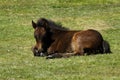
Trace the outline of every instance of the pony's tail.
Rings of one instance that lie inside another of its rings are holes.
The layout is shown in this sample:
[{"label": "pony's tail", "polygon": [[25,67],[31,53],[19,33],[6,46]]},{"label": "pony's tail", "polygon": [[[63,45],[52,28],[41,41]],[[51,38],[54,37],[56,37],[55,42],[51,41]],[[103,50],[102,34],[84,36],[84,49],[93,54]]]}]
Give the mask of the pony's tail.
[{"label": "pony's tail", "polygon": [[109,41],[103,40],[103,53],[112,53],[110,49],[110,44],[107,42]]}]

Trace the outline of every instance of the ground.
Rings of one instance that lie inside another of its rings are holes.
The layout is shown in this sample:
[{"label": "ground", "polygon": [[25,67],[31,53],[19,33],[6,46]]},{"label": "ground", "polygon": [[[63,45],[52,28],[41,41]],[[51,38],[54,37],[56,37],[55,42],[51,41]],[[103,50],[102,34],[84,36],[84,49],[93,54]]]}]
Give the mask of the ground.
[{"label": "ground", "polygon": [[[0,3],[0,80],[55,80],[120,80],[120,36],[119,38],[120,30],[120,1],[118,0],[64,0],[1,0]],[[85,56],[79,56],[67,58],[55,59],[51,60],[47,60],[43,57],[34,57],[31,48],[35,43],[35,41],[33,35],[33,29],[31,23],[32,20],[37,21],[37,19],[41,18],[42,17],[53,20],[54,21],[61,24],[66,27],[72,30],[76,30],[95,29],[99,31],[103,36],[103,38],[109,42],[111,46],[111,48],[112,54],[104,54]]]}]

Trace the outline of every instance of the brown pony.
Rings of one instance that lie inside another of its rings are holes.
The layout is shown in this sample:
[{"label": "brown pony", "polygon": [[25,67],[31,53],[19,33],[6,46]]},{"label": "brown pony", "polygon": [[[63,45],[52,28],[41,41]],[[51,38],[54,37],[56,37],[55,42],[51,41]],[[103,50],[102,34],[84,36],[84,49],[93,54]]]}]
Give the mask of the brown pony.
[{"label": "brown pony", "polygon": [[[48,20],[44,18],[40,18],[36,23],[32,21],[32,25],[34,29],[34,36],[36,40],[36,44],[32,49],[34,56],[47,56],[47,59],[56,58],[67,57],[77,55],[84,55],[85,53],[89,54],[94,53],[94,54],[101,53],[108,53],[110,51],[108,42],[103,40],[103,38],[101,34],[98,31],[90,29],[82,31],[78,30],[79,31],[73,31],[63,27],[50,20]],[[106,49],[108,50],[103,50]]]}]

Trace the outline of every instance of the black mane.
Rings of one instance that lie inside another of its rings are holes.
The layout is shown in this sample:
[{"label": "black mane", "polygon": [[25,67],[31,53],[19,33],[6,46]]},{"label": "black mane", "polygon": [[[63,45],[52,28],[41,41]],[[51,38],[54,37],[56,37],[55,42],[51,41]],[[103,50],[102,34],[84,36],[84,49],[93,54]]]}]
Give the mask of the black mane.
[{"label": "black mane", "polygon": [[55,22],[54,21],[43,18],[41,18],[37,21],[37,25],[40,26],[44,26],[45,24],[43,23],[47,23],[48,24],[47,27],[49,27],[51,29],[64,31],[70,30],[69,29],[62,26],[62,25]]}]

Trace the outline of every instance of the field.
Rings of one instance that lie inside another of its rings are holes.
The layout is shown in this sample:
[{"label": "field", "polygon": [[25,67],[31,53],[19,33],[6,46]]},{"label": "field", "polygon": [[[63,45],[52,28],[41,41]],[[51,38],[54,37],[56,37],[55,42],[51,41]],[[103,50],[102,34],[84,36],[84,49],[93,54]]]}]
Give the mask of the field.
[{"label": "field", "polygon": [[[120,80],[120,25],[120,0],[0,0],[0,80]],[[50,60],[46,60],[45,57],[34,57],[31,48],[35,43],[35,41],[33,35],[33,29],[31,23],[32,20],[37,21],[37,19],[41,18],[42,17],[53,20],[54,21],[61,24],[66,27],[72,30],[76,30],[95,29],[99,31],[103,36],[105,40],[106,40],[110,43],[111,47],[112,54],[97,55],[83,56],[79,56],[67,58],[55,59]]]}]

